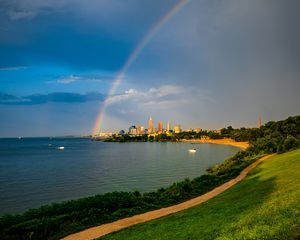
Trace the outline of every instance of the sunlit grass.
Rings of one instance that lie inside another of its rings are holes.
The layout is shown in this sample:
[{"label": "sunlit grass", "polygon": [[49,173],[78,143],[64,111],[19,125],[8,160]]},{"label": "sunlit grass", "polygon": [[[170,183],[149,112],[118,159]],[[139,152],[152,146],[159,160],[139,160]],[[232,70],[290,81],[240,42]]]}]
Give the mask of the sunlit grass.
[{"label": "sunlit grass", "polygon": [[295,239],[300,236],[300,150],[296,150],[288,153],[274,156],[261,164],[243,181],[211,200],[203,204],[181,212],[146,223],[137,225],[119,232],[106,236],[100,239],[107,240],[116,239],[171,239],[216,239],[220,240],[239,239]]}]

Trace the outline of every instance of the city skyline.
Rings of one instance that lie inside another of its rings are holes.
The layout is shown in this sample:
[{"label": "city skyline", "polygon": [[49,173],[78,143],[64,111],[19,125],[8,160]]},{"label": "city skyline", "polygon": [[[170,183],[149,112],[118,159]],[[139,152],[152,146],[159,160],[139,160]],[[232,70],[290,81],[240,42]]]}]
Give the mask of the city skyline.
[{"label": "city skyline", "polygon": [[[230,125],[236,128],[258,126],[257,117],[260,112],[262,122],[275,121],[300,114],[296,103],[300,102],[299,88],[300,40],[300,16],[297,10],[300,6],[299,1],[289,0],[260,1],[232,0],[227,2],[182,0],[151,1],[133,0],[126,2],[121,0],[105,1],[86,0],[40,1],[5,0],[0,3],[0,106],[0,137],[55,136],[90,134],[95,128],[103,132],[118,129],[126,129],[131,121],[143,122],[145,117],[150,115],[155,119],[160,119],[166,129],[168,119],[179,119],[183,129],[201,127],[205,129],[217,129]],[[157,123],[153,127],[158,128]]]},{"label": "city skyline", "polygon": [[[157,128],[153,127],[153,124],[154,122],[151,116],[150,115],[148,122],[148,126],[146,127],[143,126],[145,125],[136,124],[130,125],[128,133],[131,134],[140,134],[149,133],[147,134],[156,133],[161,133],[174,131],[171,128],[171,124],[169,120],[168,119],[166,126],[168,127],[166,128],[162,127],[164,126],[163,121],[159,120],[157,120]],[[127,132],[123,129],[119,130],[115,130],[115,132],[119,132],[118,131],[123,133]],[[176,126],[175,124],[174,126]],[[97,135],[96,133],[95,135]]]},{"label": "city skyline", "polygon": [[[199,124],[197,127],[190,127],[182,128],[181,124],[178,123],[176,124],[173,123],[173,129],[171,126],[171,121],[169,119],[166,123],[166,128],[162,127],[164,126],[163,121],[162,121],[158,119],[157,122],[157,128],[153,127],[153,124],[155,124],[155,122],[151,116],[150,116],[148,121],[146,125],[141,125],[141,123],[137,124],[132,124],[128,126],[129,131],[127,131],[123,129],[115,129],[114,131],[108,132],[100,132],[96,134],[91,134],[95,136],[96,136],[100,134],[108,134],[110,135],[114,133],[119,133],[123,134],[127,133],[132,134],[139,134],[166,133],[178,133],[184,131],[192,131],[199,132],[203,130],[206,131],[219,131],[223,128],[232,127],[231,125],[220,127],[222,128],[212,129],[202,129]],[[260,128],[263,124],[262,120],[261,113],[258,114],[257,122],[257,126],[253,127],[254,128]]]}]

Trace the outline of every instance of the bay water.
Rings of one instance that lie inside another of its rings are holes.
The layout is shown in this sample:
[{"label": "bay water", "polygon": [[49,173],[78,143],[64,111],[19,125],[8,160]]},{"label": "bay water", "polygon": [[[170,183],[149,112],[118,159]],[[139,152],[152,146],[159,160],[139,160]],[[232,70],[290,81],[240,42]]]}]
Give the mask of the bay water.
[{"label": "bay water", "polygon": [[[232,146],[200,143],[194,144],[181,142],[175,143],[161,143],[141,142],[115,143],[92,141],[87,138],[25,138],[19,139],[8,138],[0,140],[0,214],[22,212],[28,209],[55,202],[59,202],[114,191],[132,191],[137,190],[143,192],[156,190],[162,187],[166,187],[177,181],[181,181],[187,177],[191,179],[204,174],[207,168],[223,161],[241,149]],[[189,153],[189,148],[196,148],[197,153]],[[65,150],[58,150],[59,146],[64,146]]]}]

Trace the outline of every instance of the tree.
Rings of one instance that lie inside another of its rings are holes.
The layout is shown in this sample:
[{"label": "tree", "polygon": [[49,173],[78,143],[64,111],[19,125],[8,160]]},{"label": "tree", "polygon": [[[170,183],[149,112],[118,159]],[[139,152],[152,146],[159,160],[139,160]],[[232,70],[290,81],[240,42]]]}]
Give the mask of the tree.
[{"label": "tree", "polygon": [[289,134],[285,140],[284,139],[283,146],[283,151],[288,151],[297,147],[298,143],[296,138],[290,135]]}]

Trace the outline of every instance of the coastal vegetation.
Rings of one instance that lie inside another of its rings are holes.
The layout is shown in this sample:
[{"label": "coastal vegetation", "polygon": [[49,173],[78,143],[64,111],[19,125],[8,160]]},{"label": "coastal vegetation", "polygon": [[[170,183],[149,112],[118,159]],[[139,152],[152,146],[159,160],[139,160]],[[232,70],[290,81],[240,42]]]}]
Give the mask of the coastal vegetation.
[{"label": "coastal vegetation", "polygon": [[[131,192],[113,192],[86,198],[48,205],[35,209],[31,209],[22,214],[10,215],[5,215],[0,218],[0,239],[6,240],[21,239],[56,239],[77,231],[93,226],[114,221],[126,217],[179,203],[205,193],[219,185],[237,176],[240,171],[257,159],[265,154],[274,152],[283,153],[300,147],[300,116],[296,116],[277,122],[270,122],[258,129],[245,129],[247,128],[235,129],[229,127],[222,129],[219,133],[215,133],[214,138],[228,137],[240,141],[249,141],[251,145],[248,149],[239,152],[234,156],[224,161],[225,162],[209,168],[205,174],[192,180],[188,179],[173,184],[166,188],[162,188],[154,192],[140,193],[139,191]],[[180,135],[176,135],[179,139],[188,137],[195,138],[199,137],[193,132],[187,132]],[[161,141],[166,136],[162,136]]]},{"label": "coastal vegetation", "polygon": [[115,233],[110,234],[101,238],[101,240],[121,240],[125,239],[136,240],[150,240],[154,239],[159,240],[187,239],[200,240],[211,240],[216,239],[220,240],[261,239],[282,239],[286,240],[299,239],[300,235],[300,207],[299,203],[300,195],[300,150],[296,150],[284,154],[276,155],[263,162],[246,177],[243,181],[210,200],[200,205],[162,218],[139,224]]},{"label": "coastal vegetation", "polygon": [[249,142],[251,146],[250,152],[251,151],[258,154],[259,152],[270,153],[281,153],[300,147],[300,116],[294,116],[281,121],[271,121],[259,128],[244,128],[234,129],[231,125],[218,131],[203,130],[199,132],[190,131],[178,133],[149,135],[145,134],[141,135],[132,135],[128,134],[120,135],[115,135],[105,141],[114,142],[130,142],[143,141],[141,142],[152,141],[160,142],[171,141],[175,142],[182,140],[189,140],[205,138],[214,139],[230,138],[238,142]]}]

